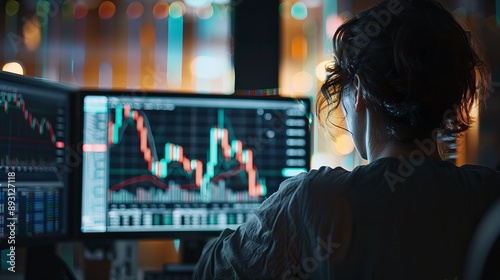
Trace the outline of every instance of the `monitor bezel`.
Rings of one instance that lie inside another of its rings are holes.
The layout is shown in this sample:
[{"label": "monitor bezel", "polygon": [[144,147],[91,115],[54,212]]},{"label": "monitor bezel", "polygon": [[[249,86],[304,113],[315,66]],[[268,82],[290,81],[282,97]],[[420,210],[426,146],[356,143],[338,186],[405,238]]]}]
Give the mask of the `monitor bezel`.
[{"label": "monitor bezel", "polygon": [[[83,106],[84,98],[88,96],[97,96],[101,95],[108,96],[133,97],[189,97],[214,100],[219,99],[234,99],[235,101],[256,100],[266,100],[289,101],[293,99],[302,102],[308,113],[311,113],[312,102],[311,98],[305,97],[295,98],[276,95],[256,95],[222,94],[186,93],[152,90],[114,89],[85,88],[80,90],[75,108],[78,122],[75,126],[75,136],[79,143],[78,151],[81,155],[83,139]],[[81,163],[75,175],[75,181],[78,187],[76,191],[78,197],[75,209],[77,221],[75,231],[77,238],[83,240],[92,240],[101,239],[106,240],[129,239],[187,239],[205,239],[219,236],[223,231],[219,229],[215,230],[186,230],[164,231],[136,232],[131,231],[127,232],[84,232],[81,230],[82,198],[83,184],[82,186],[83,166]],[[313,128],[310,122],[309,136],[306,145],[307,153],[306,160],[306,164],[308,171],[311,167],[311,161],[313,137]],[[252,91],[253,94],[258,91]]]}]

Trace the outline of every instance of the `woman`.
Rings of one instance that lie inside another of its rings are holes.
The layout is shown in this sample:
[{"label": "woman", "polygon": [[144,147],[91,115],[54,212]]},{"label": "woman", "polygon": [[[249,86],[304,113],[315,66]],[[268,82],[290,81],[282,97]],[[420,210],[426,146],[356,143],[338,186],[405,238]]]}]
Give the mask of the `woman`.
[{"label": "woman", "polygon": [[235,230],[227,230],[217,239],[207,245],[195,271],[196,279],[461,279],[467,248],[477,223],[489,207],[500,195],[500,174],[489,168],[469,165],[458,167],[441,159],[436,139],[438,134],[455,135],[465,131],[472,125],[471,109],[482,101],[489,90],[490,72],[470,35],[441,4],[431,1],[390,0],[379,4],[346,21],[336,32],[333,39],[334,63],[328,70],[330,74],[318,96],[317,112],[320,119],[329,122],[329,114],[340,107],[346,116],[346,124],[358,151],[370,163],[350,171],[339,168],[325,167],[302,174],[283,182],[278,192],[265,201],[250,220]]}]

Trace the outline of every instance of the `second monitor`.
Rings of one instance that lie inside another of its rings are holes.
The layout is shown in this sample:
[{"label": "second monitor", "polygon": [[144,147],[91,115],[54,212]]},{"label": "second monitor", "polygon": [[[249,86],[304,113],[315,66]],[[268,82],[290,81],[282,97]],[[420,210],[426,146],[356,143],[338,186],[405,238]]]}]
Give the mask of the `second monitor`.
[{"label": "second monitor", "polygon": [[171,233],[175,236],[185,232],[219,232],[226,227],[235,227],[247,220],[252,209],[256,208],[264,199],[276,191],[283,180],[310,169],[310,100],[275,97],[239,97],[223,95],[202,95],[150,93],[138,96],[125,92],[85,92],[83,98],[83,127],[82,135],[83,147],[81,233],[146,233],[151,235]]}]

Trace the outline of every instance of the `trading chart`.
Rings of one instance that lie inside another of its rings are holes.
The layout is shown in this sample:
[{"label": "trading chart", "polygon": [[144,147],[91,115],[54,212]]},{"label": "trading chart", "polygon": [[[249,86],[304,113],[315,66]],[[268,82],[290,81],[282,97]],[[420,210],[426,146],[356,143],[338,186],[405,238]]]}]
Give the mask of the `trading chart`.
[{"label": "trading chart", "polygon": [[309,165],[309,105],[295,99],[263,100],[232,100],[227,98],[165,97],[120,97],[86,96],[84,106],[84,176],[82,230],[95,231],[119,231],[215,229],[243,223],[247,219],[251,209],[257,206],[270,194],[276,191],[280,183],[286,178],[307,170]]},{"label": "trading chart", "polygon": [[48,91],[44,89],[25,86],[19,87],[9,86],[4,82],[0,89],[0,172],[1,176],[0,187],[0,238],[11,236],[10,221],[16,222],[16,235],[20,238],[44,237],[65,233],[66,229],[64,222],[63,199],[66,193],[65,184],[67,179],[64,171],[66,153],[65,148],[67,141],[67,119],[68,97],[61,94]]}]

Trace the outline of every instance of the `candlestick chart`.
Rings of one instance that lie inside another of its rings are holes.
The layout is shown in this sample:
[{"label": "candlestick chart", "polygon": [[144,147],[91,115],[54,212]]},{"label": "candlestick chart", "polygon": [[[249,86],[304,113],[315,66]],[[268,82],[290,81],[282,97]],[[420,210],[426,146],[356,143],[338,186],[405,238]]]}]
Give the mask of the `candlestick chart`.
[{"label": "candlestick chart", "polygon": [[[94,178],[83,185],[88,195],[97,199],[90,199],[82,206],[92,214],[84,216],[89,226],[98,224],[117,229],[136,226],[173,226],[204,226],[242,223],[249,215],[249,211],[257,206],[269,195],[275,192],[288,173],[307,170],[308,161],[307,118],[303,112],[285,107],[263,109],[258,107],[218,106],[216,100],[209,100],[210,106],[198,100],[193,101],[188,98],[165,101],[161,99],[136,101],[124,98],[111,99],[100,109],[89,101],[86,114],[88,126],[84,130],[89,136],[83,146],[84,158],[93,167],[87,169],[87,178]],[[104,216],[89,210],[95,208],[96,203],[108,210]],[[96,193],[105,193],[104,197],[94,197]]]}]

